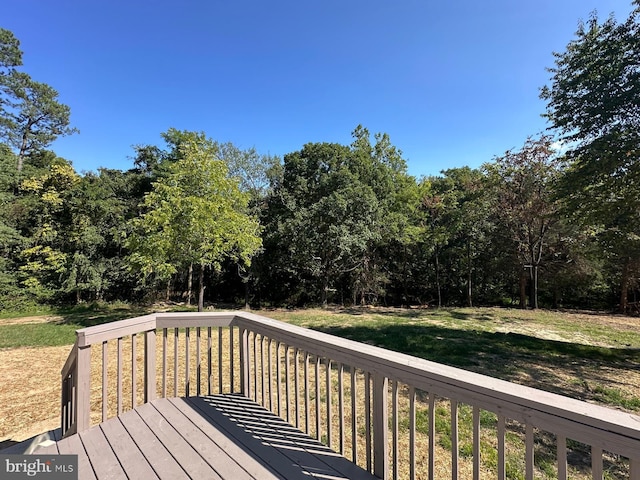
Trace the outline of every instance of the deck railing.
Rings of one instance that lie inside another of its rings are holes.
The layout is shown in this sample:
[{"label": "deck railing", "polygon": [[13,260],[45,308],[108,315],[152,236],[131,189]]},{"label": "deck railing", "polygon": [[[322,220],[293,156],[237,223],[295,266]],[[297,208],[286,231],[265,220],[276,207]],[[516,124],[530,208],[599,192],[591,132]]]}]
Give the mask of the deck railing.
[{"label": "deck railing", "polygon": [[[280,322],[247,312],[161,313],[82,329],[62,372],[62,430],[67,436],[159,396],[186,396],[227,392],[242,393],[381,478],[478,478],[486,473],[500,479],[545,477],[556,478],[625,478],[640,480],[640,417],[436,363]],[[115,360],[109,354],[109,344],[116,346]],[[137,342],[144,335],[144,350],[138,348]]]}]

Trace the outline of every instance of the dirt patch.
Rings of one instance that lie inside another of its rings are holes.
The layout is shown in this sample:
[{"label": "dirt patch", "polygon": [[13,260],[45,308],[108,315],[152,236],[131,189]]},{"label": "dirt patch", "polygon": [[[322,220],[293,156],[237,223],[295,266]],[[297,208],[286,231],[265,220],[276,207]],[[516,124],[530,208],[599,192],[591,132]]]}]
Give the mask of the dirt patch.
[{"label": "dirt patch", "polygon": [[52,323],[57,323],[64,319],[60,316],[31,316],[29,317],[25,317],[5,319],[0,319],[0,325],[8,325],[29,324]]},{"label": "dirt patch", "polygon": [[58,347],[26,348],[13,349],[0,351],[0,406],[0,442],[8,439],[20,441],[50,429],[57,428],[60,422],[60,371],[71,349],[70,345]]}]

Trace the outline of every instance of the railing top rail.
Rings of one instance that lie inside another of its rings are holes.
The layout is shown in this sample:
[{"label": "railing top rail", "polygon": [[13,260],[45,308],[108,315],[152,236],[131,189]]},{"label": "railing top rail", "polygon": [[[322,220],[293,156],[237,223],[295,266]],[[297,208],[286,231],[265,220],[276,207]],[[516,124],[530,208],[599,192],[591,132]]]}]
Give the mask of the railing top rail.
[{"label": "railing top rail", "polygon": [[156,328],[156,314],[150,314],[148,315],[117,321],[76,330],[78,347],[83,348],[98,343],[138,333]]},{"label": "railing top rail", "polygon": [[187,327],[222,327],[231,325],[235,317],[242,314],[243,312],[172,312],[151,314],[124,320],[117,321],[76,330],[78,346],[82,348],[98,343],[158,328]]},{"label": "railing top rail", "polygon": [[247,312],[233,311],[227,312],[172,312],[155,314],[157,328],[192,327],[209,327],[230,326],[236,317],[242,315]]},{"label": "railing top rail", "polygon": [[61,371],[61,375],[64,379],[70,372],[77,357],[78,341],[76,337],[76,340],[73,345],[72,349]]}]

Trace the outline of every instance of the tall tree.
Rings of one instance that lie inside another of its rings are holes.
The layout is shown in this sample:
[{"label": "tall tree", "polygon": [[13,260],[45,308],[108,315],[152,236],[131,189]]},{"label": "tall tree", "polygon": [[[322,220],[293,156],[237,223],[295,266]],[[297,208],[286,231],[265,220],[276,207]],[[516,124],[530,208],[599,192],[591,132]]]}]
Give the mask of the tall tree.
[{"label": "tall tree", "polygon": [[354,269],[372,233],[369,220],[375,196],[370,187],[362,184],[351,167],[351,152],[349,148],[338,144],[318,143],[304,145],[303,150],[285,155],[281,181],[274,189],[270,198],[269,213],[271,220],[267,234],[269,246],[275,249],[285,247],[283,263],[276,268],[288,270],[299,281],[311,283],[315,287],[311,297],[323,304],[327,303],[330,290],[335,288],[339,276]]},{"label": "tall tree", "polygon": [[546,116],[567,146],[567,158],[572,162],[563,180],[561,191],[569,211],[576,214],[572,217],[583,224],[587,223],[595,228],[605,250],[618,264],[620,283],[620,307],[623,312],[626,308],[629,282],[640,265],[640,222],[638,213],[640,206],[640,1],[634,0],[635,8],[624,22],[619,23],[611,16],[601,24],[595,12],[586,24],[580,23],[575,39],[568,44],[564,52],[555,54],[555,65],[551,70],[551,84],[542,89],[541,96],[547,103]]},{"label": "tall tree", "polygon": [[208,142],[203,143],[196,140],[186,140],[180,146],[181,159],[168,166],[168,173],[153,184],[153,189],[145,196],[143,216],[134,220],[135,234],[130,237],[128,244],[132,251],[130,259],[133,265],[146,274],[157,272],[165,276],[176,272],[179,268],[193,264],[199,265],[199,283],[198,310],[202,311],[204,303],[204,276],[206,267],[219,271],[226,258],[248,265],[261,244],[259,223],[247,213],[248,195],[240,191],[237,180],[230,178],[225,164],[217,158]]},{"label": "tall tree", "polygon": [[17,152],[17,171],[22,171],[24,158],[31,153],[47,147],[58,137],[75,133],[77,129],[70,127],[70,108],[58,101],[58,92],[49,85],[34,80],[27,74],[14,68],[22,64],[22,53],[19,48],[19,42],[10,31],[0,28],[0,137]]},{"label": "tall tree", "polygon": [[525,307],[525,289],[526,283],[525,270],[529,275],[530,308],[538,308],[538,289],[539,271],[547,250],[550,231],[559,220],[558,212],[559,206],[555,196],[555,182],[559,174],[560,160],[551,147],[552,139],[548,136],[542,136],[537,139],[528,138],[521,150],[515,151],[508,151],[493,162],[484,165],[493,191],[494,204],[493,209],[498,226],[498,232],[506,236],[511,243],[513,256],[517,261],[516,265],[520,273],[520,306]]}]

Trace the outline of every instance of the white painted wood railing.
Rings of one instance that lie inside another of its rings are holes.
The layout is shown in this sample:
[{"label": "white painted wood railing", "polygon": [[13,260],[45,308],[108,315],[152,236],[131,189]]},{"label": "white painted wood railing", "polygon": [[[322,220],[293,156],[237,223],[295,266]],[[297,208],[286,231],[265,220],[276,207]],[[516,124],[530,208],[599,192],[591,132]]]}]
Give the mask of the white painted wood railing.
[{"label": "white painted wood railing", "polygon": [[[517,477],[587,478],[602,479],[604,475],[640,480],[640,417],[398,353],[298,327],[246,312],[214,312],[210,313],[161,313],[82,329],[62,372],[62,429],[66,436],[158,396],[184,396],[233,392],[244,394],[381,478],[479,478],[484,474],[501,479]],[[110,345],[115,346],[115,360],[109,355]],[[144,349],[138,349],[139,338],[144,337]]]}]

